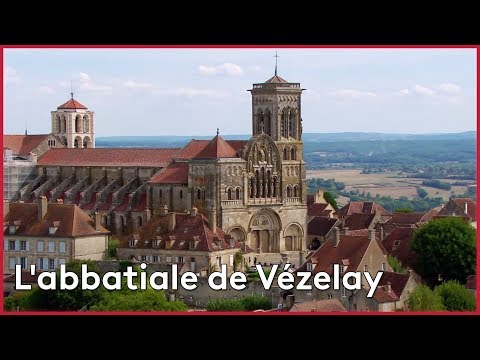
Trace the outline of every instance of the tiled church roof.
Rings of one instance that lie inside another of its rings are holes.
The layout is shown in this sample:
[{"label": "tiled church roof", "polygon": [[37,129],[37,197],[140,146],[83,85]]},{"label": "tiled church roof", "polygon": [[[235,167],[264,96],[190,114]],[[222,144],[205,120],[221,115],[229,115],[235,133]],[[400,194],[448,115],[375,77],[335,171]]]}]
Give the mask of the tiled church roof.
[{"label": "tiled church roof", "polygon": [[237,156],[237,151],[231,146],[221,137],[217,134],[199,154],[195,158],[233,158]]},{"label": "tiled church roof", "polygon": [[266,81],[264,82],[267,83],[288,83],[288,82],[279,76],[278,75],[274,75],[274,76]]},{"label": "tiled church roof", "polygon": [[60,105],[57,109],[86,109],[88,108],[77,101],[75,99],[71,98],[66,102]]},{"label": "tiled church roof", "polygon": [[37,135],[4,135],[3,139],[5,144],[3,144],[4,148],[9,148],[14,155],[27,155],[34,149],[44,140],[50,135],[47,134],[41,134]]},{"label": "tiled church roof", "polygon": [[189,167],[188,163],[184,162],[175,162],[172,163],[162,170],[156,175],[149,180],[149,183],[158,183],[179,184],[188,184],[188,175]]}]

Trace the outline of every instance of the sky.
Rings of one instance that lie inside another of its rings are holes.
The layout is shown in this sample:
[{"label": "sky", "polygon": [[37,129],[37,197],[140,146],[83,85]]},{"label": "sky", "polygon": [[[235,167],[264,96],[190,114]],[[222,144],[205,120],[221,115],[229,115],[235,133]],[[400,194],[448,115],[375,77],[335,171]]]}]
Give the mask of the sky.
[{"label": "sky", "polygon": [[299,82],[305,90],[302,95],[302,116],[304,133],[356,132],[415,133],[444,133],[476,130],[476,53],[474,49],[271,49],[158,49],[4,49],[4,134],[24,134],[26,125],[30,134],[51,132],[50,112],[69,99],[72,86],[75,99],[95,112],[96,136],[161,135],[214,135],[218,127],[221,134],[251,134],[251,95],[248,91],[254,83],[264,82],[274,74],[275,61],[274,54],[278,51],[278,75],[290,82]]}]

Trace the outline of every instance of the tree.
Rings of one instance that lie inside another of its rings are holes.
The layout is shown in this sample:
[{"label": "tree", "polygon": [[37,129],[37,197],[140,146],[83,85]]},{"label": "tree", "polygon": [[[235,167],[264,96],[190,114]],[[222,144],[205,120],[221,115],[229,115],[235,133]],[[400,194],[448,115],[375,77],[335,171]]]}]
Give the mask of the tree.
[{"label": "tree", "polygon": [[424,280],[432,286],[437,284],[441,280],[457,280],[463,284],[466,280],[467,276],[475,273],[475,259],[476,255],[475,242],[475,231],[472,226],[464,222],[462,218],[454,217],[447,217],[445,218],[435,219],[424,225],[414,233],[412,248],[417,254],[415,267],[417,272],[422,276]]},{"label": "tree", "polygon": [[428,196],[428,192],[424,189],[420,187],[418,187],[416,189],[417,191],[417,195],[421,198],[426,198]]},{"label": "tree", "polygon": [[475,311],[476,303],[474,295],[467,289],[462,285],[456,281],[447,281],[436,287],[435,286],[434,293],[437,294],[442,300],[442,302],[446,310],[451,311]]},{"label": "tree", "polygon": [[102,300],[89,309],[93,311],[187,311],[187,306],[182,302],[178,300],[168,302],[164,292],[149,288],[145,290],[127,291],[114,291],[106,292]]},{"label": "tree", "polygon": [[444,310],[444,305],[443,307],[442,301],[439,295],[433,292],[428,286],[424,285],[418,285],[410,295],[407,300],[407,306],[410,311],[440,311]]},{"label": "tree", "polygon": [[323,194],[325,200],[337,211],[338,209],[338,205],[335,199],[331,193],[327,191]]},{"label": "tree", "polygon": [[117,248],[118,248],[120,243],[118,239],[112,238],[108,240],[108,248],[107,255],[108,253],[108,258],[113,259],[115,259],[117,256]]},{"label": "tree", "polygon": [[405,271],[405,267],[404,269],[403,265],[399,259],[394,256],[390,255],[388,255],[387,258],[389,264],[392,268],[394,272],[400,273],[404,273]]},{"label": "tree", "polygon": [[408,208],[399,208],[395,209],[395,212],[398,213],[411,213],[413,212],[412,209]]}]

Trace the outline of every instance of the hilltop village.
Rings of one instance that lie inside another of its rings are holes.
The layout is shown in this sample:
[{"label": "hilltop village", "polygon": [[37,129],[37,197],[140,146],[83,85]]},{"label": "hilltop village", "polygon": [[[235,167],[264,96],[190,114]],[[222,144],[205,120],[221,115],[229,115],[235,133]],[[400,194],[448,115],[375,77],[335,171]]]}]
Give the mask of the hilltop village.
[{"label": "hilltop village", "polygon": [[[15,267],[21,265],[23,283],[34,283],[41,271],[52,271],[75,260],[97,262],[99,271],[105,272],[121,268],[124,263],[148,265],[148,271],[167,270],[175,263],[181,274],[191,270],[202,280],[226,264],[228,275],[237,270],[247,273],[250,280],[246,290],[240,292],[230,289],[220,292],[201,286],[191,292],[180,289],[166,292],[170,301],[181,301],[191,309],[204,309],[209,301],[251,295],[268,298],[271,305],[262,311],[389,311],[408,310],[407,297],[424,281],[415,270],[416,253],[411,249],[415,232],[426,223],[455,216],[476,229],[476,202],[466,198],[454,198],[442,206],[423,213],[390,212],[373,202],[352,202],[337,210],[325,199],[322,189],[307,195],[305,162],[303,156],[301,100],[302,90],[300,83],[288,82],[276,74],[272,78],[252,86],[252,136],[248,141],[223,139],[219,132],[210,140],[192,140],[182,148],[95,148],[95,114],[73,96],[51,112],[51,133],[40,135],[4,135],[4,296],[15,296]],[[274,286],[268,292],[256,280],[255,265],[260,264],[266,268],[291,263],[291,271],[332,272],[334,264],[340,264],[340,274],[350,271],[368,272],[374,277],[379,272],[384,272],[372,298],[367,296],[370,287],[366,281],[360,290],[351,291],[342,286],[338,290],[286,291]],[[474,273],[463,283],[475,293]],[[31,264],[36,264],[37,273],[30,274]],[[402,267],[392,265],[394,258]]]}]

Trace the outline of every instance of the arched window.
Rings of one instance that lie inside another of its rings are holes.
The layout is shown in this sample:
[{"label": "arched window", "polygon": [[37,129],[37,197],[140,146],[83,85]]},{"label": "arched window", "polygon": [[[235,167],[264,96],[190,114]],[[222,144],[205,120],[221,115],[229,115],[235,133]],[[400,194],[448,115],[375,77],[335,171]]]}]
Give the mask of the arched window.
[{"label": "arched window", "polygon": [[179,194],[180,199],[183,199],[183,191],[181,190],[180,189]]},{"label": "arched window", "polygon": [[293,191],[293,195],[294,197],[298,197],[298,187],[296,186],[294,186]]},{"label": "arched window", "polygon": [[81,119],[80,115],[77,115],[75,119],[75,132],[80,133],[82,131],[81,127],[82,123],[81,125]]},{"label": "arched window", "polygon": [[78,139],[75,139],[74,142],[74,148],[78,148],[79,146]]},{"label": "arched window", "polygon": [[291,196],[291,187],[289,186],[287,186],[287,198],[290,198]]},{"label": "arched window", "polygon": [[138,227],[141,227],[143,223],[143,219],[140,215],[139,217],[138,215],[137,222]]},{"label": "arched window", "polygon": [[257,133],[262,133],[264,130],[264,117],[263,113],[261,109],[258,110],[257,121]]},{"label": "arched window", "polygon": [[84,124],[84,132],[90,132],[90,124],[88,116],[85,115],[83,118]]},{"label": "arched window", "polygon": [[283,153],[283,158],[284,160],[288,160],[288,151],[286,147],[285,146]]},{"label": "arched window", "polygon": [[83,133],[87,132],[86,117],[84,116],[82,120],[82,131]]},{"label": "arched window", "polygon": [[254,198],[255,192],[255,178],[253,177],[251,178],[250,179],[250,198]]},{"label": "arched window", "polygon": [[228,200],[232,200],[232,190],[230,187],[227,192],[228,196]]},{"label": "arched window", "polygon": [[204,187],[202,194],[203,194],[203,198],[205,201],[206,197],[206,189]]},{"label": "arched window", "polygon": [[290,153],[291,151],[291,154],[290,159],[292,160],[296,160],[296,154],[295,149],[296,148],[292,147]]},{"label": "arched window", "polygon": [[199,188],[197,191],[197,199],[200,200],[201,198],[201,191]]},{"label": "arched window", "polygon": [[276,197],[277,195],[277,179],[275,176],[273,179],[273,197]]},{"label": "arched window", "polygon": [[163,192],[162,189],[159,189],[159,197],[161,200],[163,196]]},{"label": "arched window", "polygon": [[240,188],[236,188],[236,192],[235,190],[236,194],[234,195],[236,195],[236,199],[239,200],[240,198]]},{"label": "arched window", "polygon": [[266,108],[264,120],[265,133],[271,136],[271,114],[269,110],[267,109]]},{"label": "arched window", "polygon": [[56,120],[57,132],[62,132],[62,123],[59,115],[56,115]]},{"label": "arched window", "polygon": [[83,148],[87,148],[88,146],[88,142],[87,138],[84,138],[82,144],[83,142]]}]

